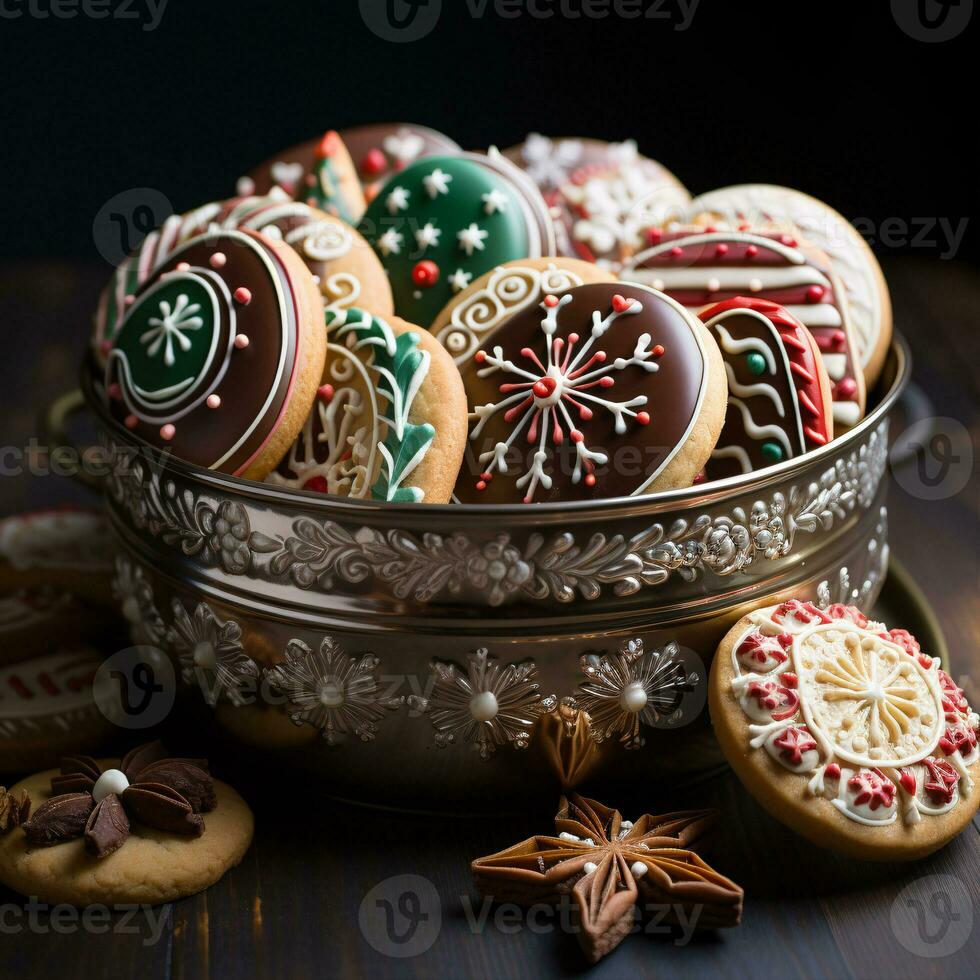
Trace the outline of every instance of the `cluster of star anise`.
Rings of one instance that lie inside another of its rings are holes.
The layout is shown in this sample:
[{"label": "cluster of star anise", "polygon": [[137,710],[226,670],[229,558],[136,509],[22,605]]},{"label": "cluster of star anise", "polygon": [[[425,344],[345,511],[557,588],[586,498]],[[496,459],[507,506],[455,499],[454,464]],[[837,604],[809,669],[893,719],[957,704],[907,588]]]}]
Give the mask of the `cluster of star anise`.
[{"label": "cluster of star anise", "polygon": [[52,797],[36,809],[22,825],[28,843],[33,846],[48,846],[83,836],[88,854],[101,858],[119,849],[128,839],[131,819],[157,830],[198,838],[204,831],[203,813],[215,809],[216,797],[206,761],[170,757],[159,741],[135,748],[124,757],[118,769],[103,770],[95,760],[86,756],[68,757],[62,760],[61,773],[51,779]]}]

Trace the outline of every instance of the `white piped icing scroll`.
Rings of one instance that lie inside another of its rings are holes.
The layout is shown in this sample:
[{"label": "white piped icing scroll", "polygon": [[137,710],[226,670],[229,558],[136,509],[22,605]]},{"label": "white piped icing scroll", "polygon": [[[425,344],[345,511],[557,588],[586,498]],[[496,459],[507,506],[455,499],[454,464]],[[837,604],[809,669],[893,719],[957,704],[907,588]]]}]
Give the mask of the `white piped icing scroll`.
[{"label": "white piped icing scroll", "polygon": [[870,827],[892,824],[901,816],[907,826],[951,810],[973,789],[973,768],[980,760],[977,738],[980,719],[971,709],[962,692],[936,658],[923,654],[911,634],[870,621],[855,607],[836,605],[824,610],[796,599],[750,614],[750,625],[733,646],[731,693],[749,720],[750,747],[763,750],[788,771],[806,775],[805,794],[825,798],[847,818]]}]

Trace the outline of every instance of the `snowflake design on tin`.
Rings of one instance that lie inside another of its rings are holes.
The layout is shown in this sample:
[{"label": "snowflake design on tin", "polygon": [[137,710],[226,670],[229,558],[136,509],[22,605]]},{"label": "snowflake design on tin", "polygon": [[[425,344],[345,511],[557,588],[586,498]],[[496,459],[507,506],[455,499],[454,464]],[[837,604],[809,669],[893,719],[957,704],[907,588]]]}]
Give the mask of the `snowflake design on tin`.
[{"label": "snowflake design on tin", "polygon": [[529,346],[520,353],[534,368],[528,371],[505,356],[501,346],[494,347],[491,353],[481,350],[474,355],[477,363],[486,365],[477,372],[481,378],[501,370],[522,380],[501,383],[502,401],[474,407],[477,420],[469,438],[478,439],[488,420],[501,411],[506,422],[516,423],[509,437],[478,457],[484,468],[476,485],[478,490],[484,490],[496,471],[507,472],[507,454],[526,428],[528,444],[538,443],[529,468],[515,481],[518,488],[526,488],[524,502],[530,503],[538,486],[550,489],[553,479],[544,469],[551,453],[558,451],[568,436],[575,447],[576,457],[571,481],[594,487],[596,466],[607,463],[607,454],[588,448],[585,436],[571,414],[575,411],[580,422],[589,422],[598,408],[614,415],[616,434],[624,434],[627,416],[641,425],[650,424],[649,412],[636,410],[649,401],[645,394],[619,403],[592,392],[615,386],[615,374],[635,365],[652,374],[660,368],[655,359],[664,353],[660,345],[647,349],[652,337],[641,333],[632,356],[606,364],[607,353],[595,346],[619,317],[641,312],[641,301],[614,295],[611,310],[604,318],[599,310],[593,312],[591,333],[578,350],[579,335],[571,332],[566,339],[556,336],[558,312],[573,298],[567,292],[560,297],[547,295],[540,307],[546,313],[540,324],[547,343],[544,363]]},{"label": "snowflake design on tin", "polygon": [[153,590],[142,568],[127,558],[121,556],[116,559],[114,577],[112,583],[112,592],[129,627],[131,638],[136,643],[159,647],[166,635],[166,627],[155,605]]},{"label": "snowflake design on tin", "polygon": [[403,705],[404,697],[382,696],[376,672],[380,659],[369,653],[356,657],[348,655],[333,637],[325,636],[316,652],[300,640],[292,639],[286,647],[284,661],[266,672],[267,679],[285,693],[293,709],[290,716],[295,725],[308,724],[318,729],[330,746],[339,744],[352,734],[364,741],[372,741],[377,733],[377,724],[387,712]]},{"label": "snowflake design on tin", "polygon": [[681,660],[678,644],[670,642],[660,651],[645,652],[642,639],[630,639],[622,642],[618,651],[610,655],[585,654],[580,659],[581,668],[587,680],[580,684],[575,699],[576,705],[590,716],[592,734],[598,743],[616,735],[627,748],[638,748],[645,743],[640,731],[641,723],[651,727],[674,715],[680,707],[683,694],[692,692],[700,682],[699,674],[688,671]]},{"label": "snowflake design on tin", "polygon": [[201,308],[199,303],[190,303],[188,296],[182,293],[178,296],[173,308],[167,300],[160,300],[160,316],[150,318],[148,322],[152,328],[141,335],[140,342],[147,346],[147,355],[155,358],[162,349],[164,363],[169,367],[175,363],[174,342],[185,353],[191,349],[191,341],[184,333],[199,330],[204,324],[203,319],[197,315]]},{"label": "snowflake design on tin", "polygon": [[554,141],[548,137],[532,132],[527,138],[522,151],[526,171],[533,181],[540,187],[549,189],[561,186],[569,179],[570,173],[580,163],[583,153],[583,144],[577,140],[566,140]]},{"label": "snowflake design on tin", "polygon": [[221,621],[207,604],[199,602],[192,616],[188,614],[181,602],[175,599],[172,604],[174,622],[171,633],[172,643],[179,658],[182,680],[188,684],[197,683],[207,704],[214,705],[225,696],[232,705],[239,706],[244,703],[243,692],[249,679],[257,680],[260,673],[258,666],[244,651],[241,626],[235,621]]},{"label": "snowflake design on tin", "polygon": [[488,760],[498,745],[513,744],[515,748],[526,748],[537,718],[558,706],[555,696],[541,697],[536,683],[537,665],[531,660],[505,666],[489,655],[485,647],[468,656],[466,667],[433,660],[431,667],[435,678],[431,696],[426,699],[410,696],[408,701],[414,715],[427,712],[436,732],[435,743],[443,748],[458,741],[471,743],[483,760]]}]

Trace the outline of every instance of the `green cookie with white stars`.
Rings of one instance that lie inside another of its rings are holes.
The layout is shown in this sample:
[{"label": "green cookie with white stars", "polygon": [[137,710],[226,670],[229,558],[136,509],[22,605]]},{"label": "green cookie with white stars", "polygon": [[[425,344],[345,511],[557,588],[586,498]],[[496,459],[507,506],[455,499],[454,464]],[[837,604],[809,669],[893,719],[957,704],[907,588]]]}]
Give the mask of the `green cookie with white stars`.
[{"label": "green cookie with white stars", "polygon": [[554,229],[543,198],[524,173],[494,151],[487,155],[472,153],[424,158],[395,176],[380,191],[365,213],[360,229],[379,256],[389,276],[397,315],[427,328],[450,299],[485,272],[514,259],[553,254]]}]

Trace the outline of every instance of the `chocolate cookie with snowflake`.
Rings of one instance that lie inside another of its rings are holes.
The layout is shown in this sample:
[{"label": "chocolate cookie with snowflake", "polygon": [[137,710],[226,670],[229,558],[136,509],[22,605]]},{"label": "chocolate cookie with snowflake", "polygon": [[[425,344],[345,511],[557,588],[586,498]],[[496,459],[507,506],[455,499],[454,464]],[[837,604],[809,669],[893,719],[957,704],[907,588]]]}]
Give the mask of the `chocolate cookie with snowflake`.
[{"label": "chocolate cookie with snowflake", "polygon": [[378,254],[389,276],[397,316],[428,329],[444,306],[461,290],[490,270],[512,260],[553,254],[555,233],[541,194],[523,172],[498,154],[461,153],[455,156],[437,156],[423,159],[401,171],[388,182],[367,209],[359,229]]},{"label": "chocolate cookie with snowflake", "polygon": [[690,485],[710,455],[723,425],[728,392],[719,349],[703,324],[675,301],[646,287],[612,283],[577,286],[559,296],[551,295],[500,324],[461,371],[467,392],[470,416],[469,450],[456,485],[456,498],[465,503],[547,502],[631,496]]},{"label": "chocolate cookie with snowflake", "polygon": [[724,638],[714,659],[709,685],[709,703],[714,731],[735,772],[753,795],[778,819],[816,843],[858,859],[916,860],[944,845],[971,823],[980,802],[978,732],[980,719],[953,678],[906,630],[886,627],[854,607],[837,604],[824,609],[796,598],[745,615]]}]

